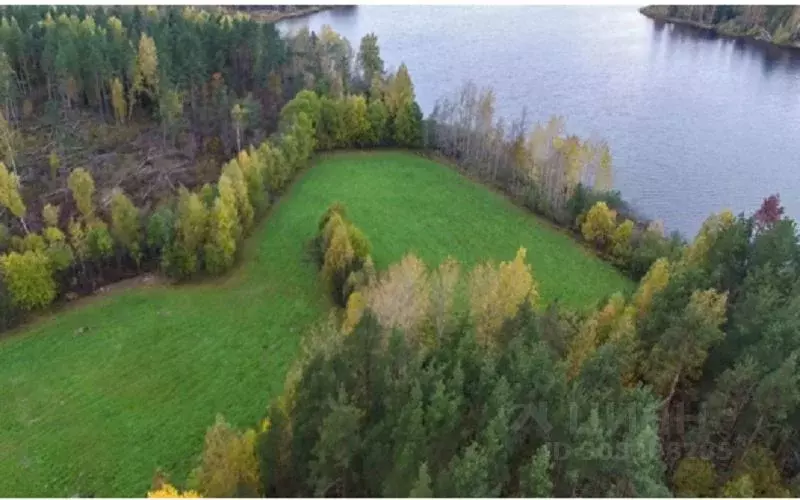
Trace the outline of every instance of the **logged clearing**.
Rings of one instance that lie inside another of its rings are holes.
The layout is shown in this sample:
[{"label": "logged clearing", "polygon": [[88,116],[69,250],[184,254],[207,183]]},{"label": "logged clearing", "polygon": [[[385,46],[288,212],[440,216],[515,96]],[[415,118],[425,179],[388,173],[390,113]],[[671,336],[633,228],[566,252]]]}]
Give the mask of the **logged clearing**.
[{"label": "logged clearing", "polygon": [[543,301],[559,300],[572,307],[584,307],[617,290],[630,291],[632,283],[564,235],[493,192],[432,161],[411,154],[355,152],[325,156],[297,181],[249,239],[242,264],[226,279],[204,284],[173,287],[157,285],[121,290],[47,317],[0,342],[0,496],[143,496],[159,466],[181,485],[202,447],[204,432],[220,412],[235,426],[252,426],[262,417],[268,401],[281,390],[285,373],[296,353],[304,330],[327,314],[329,299],[304,251],[322,213],[332,201],[345,202],[350,219],[371,239],[376,266],[384,268],[410,250],[434,266],[450,254],[468,267],[483,260],[512,260],[518,247],[525,246]]}]

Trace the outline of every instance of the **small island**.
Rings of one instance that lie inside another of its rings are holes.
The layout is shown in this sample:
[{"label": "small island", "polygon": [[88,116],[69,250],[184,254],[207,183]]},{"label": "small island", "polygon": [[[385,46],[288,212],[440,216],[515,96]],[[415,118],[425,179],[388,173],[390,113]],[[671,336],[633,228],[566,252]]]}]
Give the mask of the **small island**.
[{"label": "small island", "polygon": [[650,5],[640,9],[640,13],[650,18],[662,21],[693,26],[711,30],[720,35],[753,39],[767,42],[781,47],[800,48],[800,7],[788,5],[675,5]]}]

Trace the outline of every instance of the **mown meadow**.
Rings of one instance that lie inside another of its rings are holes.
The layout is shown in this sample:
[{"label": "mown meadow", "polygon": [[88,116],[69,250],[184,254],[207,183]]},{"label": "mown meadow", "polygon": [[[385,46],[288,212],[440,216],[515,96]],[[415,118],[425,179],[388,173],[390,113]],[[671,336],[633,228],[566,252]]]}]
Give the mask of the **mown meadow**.
[{"label": "mown meadow", "polygon": [[433,161],[407,152],[361,152],[324,154],[291,187],[247,241],[240,264],[232,273],[216,280],[173,287],[156,283],[87,299],[8,334],[0,343],[0,452],[0,491],[15,496],[66,496],[70,495],[139,496],[146,490],[157,467],[181,481],[193,466],[205,432],[219,412],[236,427],[253,426],[264,414],[268,402],[282,390],[285,374],[295,357],[304,332],[328,315],[331,302],[306,251],[323,210],[336,200],[345,204],[351,218],[369,237],[376,266],[382,270],[411,250],[432,267],[450,255],[467,267],[486,260],[511,260],[519,247],[525,247],[543,303],[558,301],[572,308],[589,308],[615,291],[632,291],[633,283],[558,230],[494,192]]}]

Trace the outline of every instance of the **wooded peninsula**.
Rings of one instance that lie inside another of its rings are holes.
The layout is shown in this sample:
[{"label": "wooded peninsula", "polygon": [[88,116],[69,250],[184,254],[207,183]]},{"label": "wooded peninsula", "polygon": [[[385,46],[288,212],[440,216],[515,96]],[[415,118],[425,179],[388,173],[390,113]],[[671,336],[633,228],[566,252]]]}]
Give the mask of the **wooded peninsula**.
[{"label": "wooded peninsula", "polygon": [[640,9],[641,13],[654,19],[676,23],[686,24],[701,28],[712,30],[720,35],[736,37],[744,37],[764,41],[781,46],[800,48],[800,7],[789,5],[702,5],[650,5]]}]

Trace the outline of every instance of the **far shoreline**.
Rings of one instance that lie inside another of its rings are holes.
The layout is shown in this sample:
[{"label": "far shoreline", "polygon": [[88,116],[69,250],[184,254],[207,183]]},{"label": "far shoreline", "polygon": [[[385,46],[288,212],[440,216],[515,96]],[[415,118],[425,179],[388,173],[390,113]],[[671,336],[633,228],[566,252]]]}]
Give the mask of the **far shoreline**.
[{"label": "far shoreline", "polygon": [[720,28],[719,26],[686,19],[667,16],[660,13],[651,6],[646,6],[638,9],[639,13],[652,20],[672,24],[692,27],[697,29],[706,30],[711,32],[718,36],[734,39],[738,39],[765,44],[767,44],[772,47],[800,52],[800,44],[778,43],[772,40],[759,37],[751,34],[731,32]]},{"label": "far shoreline", "polygon": [[[356,5],[341,5],[336,4],[332,5],[297,5],[297,10],[289,11],[278,11],[269,9],[270,5],[240,6],[229,6],[232,8],[249,14],[252,18],[262,22],[275,23],[285,20],[299,18],[309,16],[323,11],[344,8],[356,7]],[[259,7],[265,7],[261,11]]]}]

